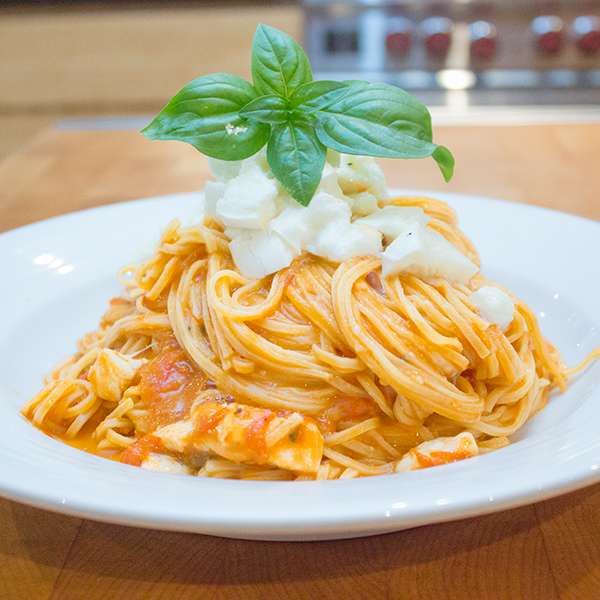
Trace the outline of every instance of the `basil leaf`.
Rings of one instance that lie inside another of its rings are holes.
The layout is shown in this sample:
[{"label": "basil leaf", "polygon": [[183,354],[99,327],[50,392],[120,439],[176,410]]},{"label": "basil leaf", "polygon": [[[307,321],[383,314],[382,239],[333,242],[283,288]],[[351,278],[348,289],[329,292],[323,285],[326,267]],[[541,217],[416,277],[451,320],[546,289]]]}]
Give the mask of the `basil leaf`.
[{"label": "basil leaf", "polygon": [[453,156],[447,148],[443,146],[438,146],[432,154],[432,156],[438,165],[443,175],[446,182],[450,181],[453,175],[455,161]]},{"label": "basil leaf", "polygon": [[364,82],[350,82],[350,86],[344,95],[334,103],[316,113],[316,132],[319,139],[325,146],[344,153],[393,158],[423,158],[434,155],[447,181],[453,175],[453,158],[449,151],[438,146],[432,142],[431,118],[427,109],[411,95],[403,90],[386,84],[364,85]]},{"label": "basil leaf", "polygon": [[[420,142],[431,142],[431,119],[428,110],[412,96],[400,89],[384,84],[375,84],[366,86],[352,84],[340,99],[317,114],[317,120],[323,127],[317,130],[318,134],[323,130],[321,141],[329,147],[354,154],[365,153],[373,156],[372,152],[385,151],[379,156],[394,157],[411,157]],[[331,137],[325,141],[327,134]]]},{"label": "basil leaf", "polygon": [[287,100],[296,88],[303,84],[312,81],[312,75],[308,58],[299,44],[292,38],[286,34],[266,25],[260,24],[256,30],[253,42],[251,66],[253,84],[259,95],[267,95],[276,94]]},{"label": "basil leaf", "polygon": [[371,85],[368,81],[362,80],[358,80],[350,79],[348,80],[344,80],[343,83],[353,87],[355,91],[360,88],[362,89]]},{"label": "basil leaf", "polygon": [[250,102],[240,110],[240,116],[264,123],[284,123],[288,118],[288,109],[287,102],[281,97],[273,94],[258,97]]},{"label": "basil leaf", "polygon": [[250,83],[238,76],[226,74],[215,74],[198,78],[181,89],[149,125],[141,133],[150,140],[177,140],[191,144],[205,155],[224,160],[241,160],[258,152],[268,141],[270,130],[269,125],[255,121],[250,121],[240,116],[239,111],[258,96]]},{"label": "basil leaf", "polygon": [[326,149],[316,137],[313,123],[308,120],[299,120],[273,125],[267,148],[267,159],[271,170],[277,179],[296,201],[305,206],[309,204],[320,182],[326,158]]},{"label": "basil leaf", "polygon": [[345,83],[334,81],[321,80],[307,83],[302,85],[296,89],[290,98],[290,107],[301,111],[305,114],[312,114],[319,110],[325,109],[336,101],[345,94],[349,86]]}]

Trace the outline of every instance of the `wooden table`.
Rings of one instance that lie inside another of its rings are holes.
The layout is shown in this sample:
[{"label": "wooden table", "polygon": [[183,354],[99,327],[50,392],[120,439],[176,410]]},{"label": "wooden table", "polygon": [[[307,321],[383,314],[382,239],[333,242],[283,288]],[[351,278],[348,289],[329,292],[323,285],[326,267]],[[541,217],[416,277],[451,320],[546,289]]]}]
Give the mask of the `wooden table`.
[{"label": "wooden table", "polygon": [[[19,600],[255,598],[260,599],[366,598],[515,600],[600,599],[600,484],[551,500],[495,514],[396,533],[353,540],[285,543],[244,541],[105,524],[51,513],[0,499],[0,600]],[[0,164],[0,231],[73,210],[149,196],[201,189],[208,172],[205,160],[192,148],[176,142],[149,142],[133,131],[72,131],[46,130],[27,146]],[[600,220],[600,124],[438,127],[435,140],[450,147],[458,160],[455,179],[446,186],[432,160],[403,162],[381,161],[390,185],[476,194],[550,207]]]}]

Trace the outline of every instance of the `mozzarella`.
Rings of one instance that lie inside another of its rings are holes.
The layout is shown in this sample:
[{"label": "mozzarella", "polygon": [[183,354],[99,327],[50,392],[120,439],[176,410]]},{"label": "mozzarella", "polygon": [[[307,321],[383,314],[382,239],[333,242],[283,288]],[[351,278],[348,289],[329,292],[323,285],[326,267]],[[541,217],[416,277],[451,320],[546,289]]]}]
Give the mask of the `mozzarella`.
[{"label": "mozzarella", "polygon": [[243,161],[228,161],[207,157],[207,161],[212,175],[220,182],[226,183],[239,175],[241,167]]},{"label": "mozzarella", "polygon": [[278,191],[274,179],[269,177],[260,167],[257,162],[247,160],[242,163],[239,175],[227,183],[222,197],[216,201],[215,213],[225,227],[242,227],[248,229],[262,229],[266,227],[271,219],[276,216],[276,205],[275,201]]},{"label": "mozzarella", "polygon": [[245,277],[259,279],[288,266],[299,255],[275,232],[246,230],[241,234],[236,236],[229,245],[233,260],[240,271]]},{"label": "mozzarella", "polygon": [[[467,283],[479,268],[465,257],[440,234],[427,227],[430,218],[419,207],[378,206],[377,199],[388,196],[383,173],[372,157],[340,155],[338,166],[326,165],[317,191],[307,207],[297,204],[274,178],[268,167],[265,149],[243,161],[231,162],[209,159],[210,168],[218,181],[207,183],[205,194],[206,213],[223,227],[230,240],[230,248],[234,262],[243,275],[250,278],[261,278],[287,266],[305,250],[333,262],[344,262],[355,256],[374,255],[382,259],[382,275],[412,274],[425,278],[441,276],[452,282]],[[384,250],[382,240],[389,244]]]},{"label": "mozzarella", "polygon": [[339,174],[339,184],[342,190],[346,195],[359,193],[367,191],[376,197],[381,198],[388,197],[387,185],[383,173],[373,157],[356,155],[340,154],[340,164],[337,170]]},{"label": "mozzarella", "polygon": [[183,474],[187,475],[194,474],[193,471],[175,458],[168,455],[153,453],[149,453],[148,457],[140,464],[141,468],[177,474]]},{"label": "mozzarella", "polygon": [[113,350],[109,348],[105,348],[98,355],[94,363],[89,370],[88,379],[92,386],[96,395],[101,398],[114,402],[118,402],[122,399],[124,391],[128,388],[139,370],[147,361],[146,359],[136,359]]},{"label": "mozzarella", "polygon": [[420,469],[429,466],[433,466],[450,463],[474,457],[480,453],[476,442],[472,434],[468,432],[463,432],[453,437],[442,437],[429,441],[424,442],[408,452],[396,463],[395,472],[402,472]]},{"label": "mozzarella", "polygon": [[427,227],[422,226],[419,222],[413,221],[386,249],[382,256],[382,275],[386,276],[398,274],[412,274],[424,279],[430,279],[436,276],[442,276],[451,283],[459,283],[466,284],[479,270],[477,266],[468,259],[439,233]]},{"label": "mozzarella", "polygon": [[215,182],[211,181],[206,181],[204,196],[205,209],[205,213],[212,219],[222,226],[223,224],[217,213],[217,204],[223,197],[227,188],[226,184],[219,181]]},{"label": "mozzarella", "polygon": [[427,225],[430,219],[420,207],[399,207],[390,205],[378,210],[370,215],[355,221],[355,222],[375,229],[382,233],[386,240],[393,241],[403,232],[409,227],[411,223],[416,222],[423,226]]},{"label": "mozzarella", "polygon": [[289,205],[284,208],[280,214],[269,223],[268,229],[269,233],[277,233],[292,249],[298,257],[313,233],[307,209],[296,202],[292,200]]},{"label": "mozzarella", "polygon": [[354,256],[371,255],[379,255],[382,250],[381,234],[368,227],[353,224],[344,219],[337,219],[328,222],[313,236],[307,247],[307,251],[331,261],[339,263],[348,260]]},{"label": "mozzarella", "polygon": [[487,321],[498,326],[501,330],[505,330],[512,323],[515,308],[512,300],[508,294],[498,288],[490,286],[483,286],[469,297],[476,303],[480,315]]}]

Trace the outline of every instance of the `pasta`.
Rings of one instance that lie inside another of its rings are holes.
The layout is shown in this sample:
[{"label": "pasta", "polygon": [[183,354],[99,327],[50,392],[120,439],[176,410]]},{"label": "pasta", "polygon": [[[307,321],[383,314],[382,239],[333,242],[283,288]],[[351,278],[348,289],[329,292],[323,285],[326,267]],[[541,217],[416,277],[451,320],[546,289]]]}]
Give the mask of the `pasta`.
[{"label": "pasta", "polygon": [[[120,273],[124,294],[112,300],[97,329],[79,340],[76,353],[60,362],[46,378],[45,387],[23,406],[22,413],[38,428],[62,441],[95,454],[145,468],[210,477],[282,480],[350,478],[386,474],[451,462],[507,446],[509,436],[547,405],[550,390],[564,391],[574,370],[566,368],[558,351],[542,336],[532,309],[505,290],[515,304],[511,322],[503,329],[483,317],[472,294],[485,287],[504,289],[478,273],[465,284],[411,274],[381,275],[381,258],[364,254],[339,263],[305,252],[285,268],[260,279],[244,277],[233,262],[224,229],[208,216],[202,224],[184,228],[176,219],[167,226],[153,256],[141,264],[125,266]],[[428,225],[479,267],[477,251],[458,227],[455,212],[446,204],[429,198],[403,197],[378,200],[381,206],[420,207],[430,219]]]}]

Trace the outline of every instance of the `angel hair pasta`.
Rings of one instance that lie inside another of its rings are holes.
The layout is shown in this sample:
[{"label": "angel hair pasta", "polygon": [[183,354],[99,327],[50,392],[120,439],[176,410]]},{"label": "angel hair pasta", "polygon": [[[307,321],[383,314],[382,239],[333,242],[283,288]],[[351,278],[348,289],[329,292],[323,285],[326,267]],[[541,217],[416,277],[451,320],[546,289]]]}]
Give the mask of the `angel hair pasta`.
[{"label": "angel hair pasta", "polygon": [[485,453],[509,444],[509,437],[546,405],[551,389],[565,390],[575,369],[566,368],[558,351],[543,338],[532,310],[510,292],[481,275],[477,251],[458,227],[455,212],[445,203],[425,197],[389,197],[380,171],[371,158],[343,157],[340,166],[327,172],[308,208],[293,203],[270,174],[263,155],[237,163],[210,162],[218,181],[207,184],[204,222],[184,227],[176,220],[168,224],[151,258],[121,270],[122,296],[112,300],[97,330],[79,339],[76,353],[60,362],[46,378],[46,386],[23,406],[22,413],[38,428],[64,442],[93,453],[144,468],[209,477],[282,480],[330,479],[380,475],[443,464]]}]

